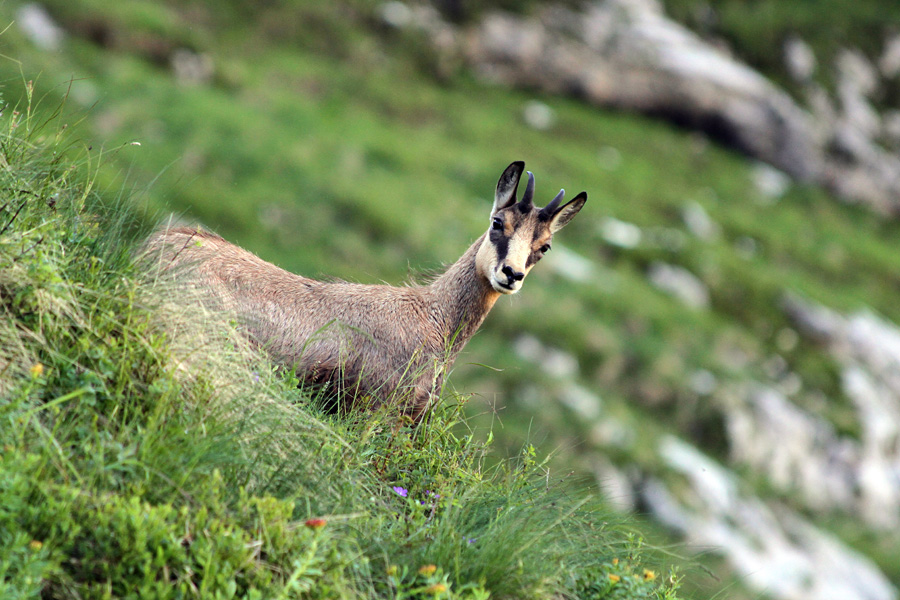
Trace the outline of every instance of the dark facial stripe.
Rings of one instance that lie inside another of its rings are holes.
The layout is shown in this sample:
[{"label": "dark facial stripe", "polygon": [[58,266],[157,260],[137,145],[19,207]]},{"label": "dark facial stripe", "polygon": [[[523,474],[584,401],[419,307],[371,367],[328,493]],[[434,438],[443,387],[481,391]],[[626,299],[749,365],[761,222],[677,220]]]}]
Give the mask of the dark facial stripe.
[{"label": "dark facial stripe", "polygon": [[[533,233],[531,246],[533,247],[537,244],[538,240],[544,237],[546,233],[546,228],[542,227],[537,227]],[[540,257],[538,253],[532,250],[526,262],[526,267],[530,267],[538,261]],[[545,243],[549,243],[552,237],[546,239]]]},{"label": "dark facial stripe", "polygon": [[497,254],[497,259],[499,263],[504,260],[508,254],[510,238],[499,231],[491,231],[491,240],[495,247]]}]

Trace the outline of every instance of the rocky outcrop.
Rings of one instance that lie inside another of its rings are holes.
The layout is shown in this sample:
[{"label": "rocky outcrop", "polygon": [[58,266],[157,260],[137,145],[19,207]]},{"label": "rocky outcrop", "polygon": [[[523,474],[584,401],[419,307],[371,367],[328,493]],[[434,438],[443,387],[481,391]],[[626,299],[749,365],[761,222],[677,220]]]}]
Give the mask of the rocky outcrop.
[{"label": "rocky outcrop", "polygon": [[[603,493],[611,504],[624,511],[638,509],[649,512],[656,521],[679,533],[690,547],[722,556],[749,589],[777,600],[897,600],[898,591],[873,562],[777,498],[759,498],[738,475],[683,439],[666,434],[640,451],[654,454],[650,470],[635,463],[615,464],[608,458],[619,451],[634,452],[636,444],[648,442],[633,425],[619,419],[594,392],[571,381],[580,369],[576,357],[526,334],[516,339],[512,347],[522,359],[534,365],[554,386],[522,390],[517,396],[539,408],[552,398],[574,414],[587,429],[586,442],[598,451],[589,459]],[[795,405],[783,391],[769,384],[725,384],[718,386],[703,385],[706,393],[715,392],[734,462],[765,478],[775,490],[813,512],[841,511],[853,516],[862,510],[865,522],[877,531],[893,526],[898,514],[892,480],[898,479],[880,468],[895,460],[884,452],[885,433],[894,433],[893,416],[871,412],[870,422],[889,420],[874,439],[866,432],[859,441],[839,434],[828,421]],[[836,314],[809,306],[809,320],[815,323],[815,336],[835,335],[846,322]],[[858,349],[857,354],[871,356],[890,373],[893,365],[882,352],[900,339],[900,332],[887,327],[870,350]],[[850,349],[848,338],[834,338],[835,347]],[[858,333],[870,331],[867,324]]]},{"label": "rocky outcrop", "polygon": [[668,485],[658,478],[651,478],[642,486],[641,495],[643,501],[658,520],[683,534],[689,543],[699,548],[713,547],[725,555],[747,585],[771,597],[786,600],[895,600],[898,591],[868,558],[849,548],[832,535],[821,530],[795,512],[778,503],[766,502],[742,492],[739,482],[731,472],[683,441],[669,436],[661,440],[658,450],[660,457],[677,475],[678,485]]},{"label": "rocky outcrop", "polygon": [[696,35],[664,17],[661,8],[653,1],[617,0],[590,4],[582,13],[558,7],[547,8],[531,19],[500,13],[489,14],[482,22],[464,34],[463,53],[467,62],[484,77],[510,85],[576,95],[595,105],[633,110],[663,116],[689,127],[701,129],[775,165],[801,179],[814,179],[825,167],[809,116],[762,76],[699,39]]},{"label": "rocky outcrop", "polygon": [[[769,409],[769,426],[755,420],[759,428],[753,445],[760,448],[766,444],[762,430],[768,428],[771,435],[780,441],[771,446],[769,461],[777,460],[796,473],[808,474],[794,480],[811,506],[825,502],[850,514],[857,515],[873,529],[896,528],[900,525],[900,328],[868,311],[846,316],[792,296],[785,300],[785,309],[802,333],[822,343],[840,367],[843,392],[853,407],[859,432],[855,438],[839,438],[830,427],[814,416],[792,408],[798,416],[790,425]],[[790,427],[791,434],[778,437],[770,424],[779,419],[782,428]],[[784,400],[776,400],[775,404],[784,404]]]},{"label": "rocky outcrop", "polygon": [[[878,83],[873,69],[858,52],[847,51],[838,59],[838,97],[834,100],[811,80],[817,65],[815,57],[801,39],[791,39],[786,48],[787,69],[806,86],[808,111],[771,82],[721,49],[708,43],[684,27],[666,17],[658,0],[597,0],[578,10],[548,4],[529,17],[497,12],[487,14],[479,23],[460,29],[441,20],[436,11],[419,6],[403,22],[424,28],[446,62],[462,61],[482,77],[506,85],[580,97],[590,104],[658,115],[688,127],[701,130],[800,180],[820,183],[850,201],[864,203],[883,214],[900,214],[900,159],[877,143],[894,126],[900,137],[900,117],[881,119],[866,99]],[[896,42],[886,50],[882,68],[900,70],[900,42]]]}]

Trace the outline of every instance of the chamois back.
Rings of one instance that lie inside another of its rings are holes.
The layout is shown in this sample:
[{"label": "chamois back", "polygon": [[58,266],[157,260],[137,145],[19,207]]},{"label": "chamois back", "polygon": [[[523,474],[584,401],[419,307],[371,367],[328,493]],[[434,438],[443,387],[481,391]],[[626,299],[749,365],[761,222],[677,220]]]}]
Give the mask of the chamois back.
[{"label": "chamois back", "polygon": [[161,270],[175,274],[184,283],[200,291],[206,303],[236,316],[242,331],[280,367],[295,372],[302,382],[323,392],[341,411],[364,405],[393,404],[402,413],[418,421],[432,400],[439,396],[445,373],[461,349],[476,331],[500,295],[518,292],[527,273],[550,248],[551,237],[580,210],[587,198],[583,192],[561,207],[562,192],[542,210],[533,205],[534,177],[530,172],[528,185],[521,201],[516,201],[518,183],[525,163],[515,161],[503,172],[496,189],[490,228],[448,269],[428,285],[402,287],[357,284],[339,281],[325,282],[290,273],[209,232],[189,227],[164,228],[149,237],[143,252]]}]

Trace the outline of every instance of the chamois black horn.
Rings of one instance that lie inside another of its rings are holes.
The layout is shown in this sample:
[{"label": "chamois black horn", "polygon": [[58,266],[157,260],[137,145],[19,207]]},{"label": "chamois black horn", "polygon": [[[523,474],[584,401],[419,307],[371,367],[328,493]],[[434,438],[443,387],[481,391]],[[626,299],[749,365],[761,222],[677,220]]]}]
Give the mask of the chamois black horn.
[{"label": "chamois black horn", "polygon": [[535,179],[532,172],[527,171],[528,180],[524,194],[520,202],[520,209],[524,212],[530,211],[533,207],[533,202],[535,186]]},{"label": "chamois black horn", "polygon": [[548,220],[553,217],[558,208],[559,205],[565,195],[565,190],[562,188],[555,198],[543,208],[541,210],[539,216],[541,220]]}]

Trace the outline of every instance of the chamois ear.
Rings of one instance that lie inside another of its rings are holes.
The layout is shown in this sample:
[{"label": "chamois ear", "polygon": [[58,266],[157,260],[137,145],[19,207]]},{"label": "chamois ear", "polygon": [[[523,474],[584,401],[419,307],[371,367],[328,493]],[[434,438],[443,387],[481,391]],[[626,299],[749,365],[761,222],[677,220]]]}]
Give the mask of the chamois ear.
[{"label": "chamois ear", "polygon": [[500,177],[496,188],[494,201],[491,213],[492,218],[497,211],[512,205],[516,200],[517,188],[522,174],[524,170],[524,161],[515,161],[508,166]]},{"label": "chamois ear", "polygon": [[582,208],[586,202],[587,198],[587,194],[583,191],[570,201],[557,210],[551,219],[549,225],[551,234],[555,233],[567,224]]}]

